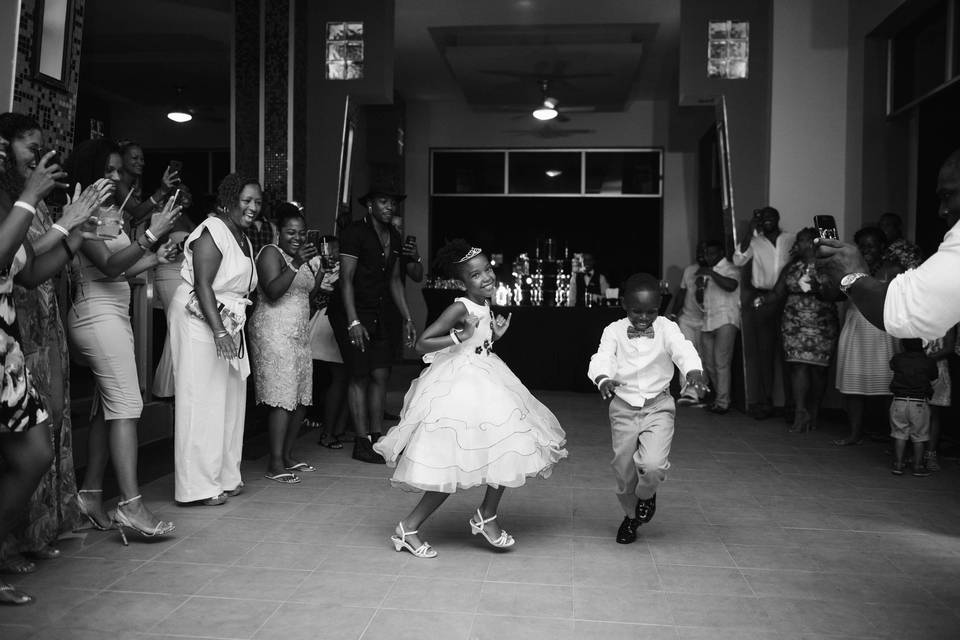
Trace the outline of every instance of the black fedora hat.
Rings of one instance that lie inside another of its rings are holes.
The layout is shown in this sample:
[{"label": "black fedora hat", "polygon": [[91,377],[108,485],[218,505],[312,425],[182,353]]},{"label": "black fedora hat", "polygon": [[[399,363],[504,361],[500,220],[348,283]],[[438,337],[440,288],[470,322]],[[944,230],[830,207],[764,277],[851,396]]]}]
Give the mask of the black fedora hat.
[{"label": "black fedora hat", "polygon": [[364,206],[368,205],[369,200],[377,196],[386,196],[400,202],[406,198],[406,194],[402,192],[402,188],[399,188],[396,183],[389,181],[374,182],[363,195],[357,199]]}]

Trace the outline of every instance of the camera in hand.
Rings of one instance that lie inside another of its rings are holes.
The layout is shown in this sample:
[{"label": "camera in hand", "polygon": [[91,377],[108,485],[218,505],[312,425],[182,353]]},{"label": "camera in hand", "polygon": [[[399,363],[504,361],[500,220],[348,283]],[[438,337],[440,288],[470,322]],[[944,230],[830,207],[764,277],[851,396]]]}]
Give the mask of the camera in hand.
[{"label": "camera in hand", "polygon": [[834,217],[829,215],[818,215],[814,217],[814,226],[817,228],[820,239],[839,239],[839,235],[837,229]]}]

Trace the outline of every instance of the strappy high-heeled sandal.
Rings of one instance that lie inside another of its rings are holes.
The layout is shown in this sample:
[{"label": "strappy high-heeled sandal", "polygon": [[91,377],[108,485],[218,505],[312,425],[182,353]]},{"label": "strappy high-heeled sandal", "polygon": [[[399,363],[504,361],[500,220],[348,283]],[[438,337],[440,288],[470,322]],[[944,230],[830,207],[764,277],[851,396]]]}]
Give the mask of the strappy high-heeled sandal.
[{"label": "strappy high-heeled sandal", "polygon": [[485,531],[485,525],[497,518],[496,514],[485,520],[478,508],[476,514],[479,522],[475,522],[472,518],[468,521],[473,535],[482,534],[489,544],[496,548],[507,548],[512,547],[515,543],[515,539],[509,534],[505,530],[501,529],[501,533],[495,540]]},{"label": "strappy high-heeled sandal", "polygon": [[156,525],[149,529],[143,528],[136,523],[126,514],[122,510],[123,507],[141,499],[142,495],[138,495],[128,500],[118,502],[117,509],[113,512],[112,523],[120,532],[124,546],[128,546],[128,542],[124,528],[130,528],[145,537],[150,538],[166,535],[175,531],[175,526],[172,522],[158,521]]},{"label": "strappy high-heeled sandal", "polygon": [[78,503],[80,512],[89,522],[94,528],[100,531],[106,531],[110,529],[110,526],[101,524],[96,518],[93,511],[87,503],[83,494],[88,493],[102,493],[102,490],[83,489],[78,491]]},{"label": "strappy high-heeled sandal", "polygon": [[417,558],[435,558],[438,554],[428,543],[424,542],[416,548],[406,541],[406,536],[418,534],[417,530],[405,531],[401,521],[398,525],[397,535],[391,536],[390,540],[394,545],[396,551],[399,552],[405,549]]}]

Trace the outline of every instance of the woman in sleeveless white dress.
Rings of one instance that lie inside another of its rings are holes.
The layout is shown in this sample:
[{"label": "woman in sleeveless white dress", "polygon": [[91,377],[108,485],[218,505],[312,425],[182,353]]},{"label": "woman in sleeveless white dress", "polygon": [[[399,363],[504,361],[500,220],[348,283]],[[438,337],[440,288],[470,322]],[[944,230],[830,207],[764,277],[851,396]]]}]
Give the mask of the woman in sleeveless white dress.
[{"label": "woman in sleeveless white dress", "polygon": [[493,318],[486,300],[494,293],[495,279],[488,258],[462,241],[454,241],[441,250],[438,261],[451,265],[451,274],[464,281],[467,295],[456,300],[422,335],[416,345],[430,365],[412,384],[405,397],[400,422],[373,446],[395,470],[391,483],[402,488],[427,492],[413,512],[397,525],[393,542],[398,551],[406,549],[418,557],[433,557],[437,553],[415,535],[419,526],[452,492],[480,485],[488,486],[484,501],[468,525],[475,534],[482,534],[494,547],[512,547],[513,539],[495,523],[497,509],[504,489],[522,486],[528,477],[549,477],[553,466],[566,456],[564,431],[550,410],[536,399],[493,351],[493,344],[509,327],[509,318]]},{"label": "woman in sleeveless white dress", "polygon": [[[218,190],[218,203],[224,213],[207,219],[188,236],[184,246],[183,281],[174,296],[167,315],[174,366],[174,380],[176,392],[175,419],[175,500],[182,503],[201,502],[208,506],[220,505],[243,488],[240,469],[246,404],[246,381],[250,370],[243,330],[232,336],[224,326],[216,306],[218,302],[242,319],[249,301],[248,296],[257,283],[251,244],[244,234],[260,210],[262,194],[259,184],[232,173],[223,180]],[[197,297],[212,295],[212,308],[202,309],[204,320],[194,315],[185,308],[196,288]]]}]

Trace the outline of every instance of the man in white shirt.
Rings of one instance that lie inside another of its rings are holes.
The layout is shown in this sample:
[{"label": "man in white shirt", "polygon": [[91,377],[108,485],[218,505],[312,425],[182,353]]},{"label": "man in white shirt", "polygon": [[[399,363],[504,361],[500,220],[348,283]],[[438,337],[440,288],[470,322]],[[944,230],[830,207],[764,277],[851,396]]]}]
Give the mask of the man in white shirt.
[{"label": "man in white shirt", "polygon": [[931,340],[940,338],[960,320],[960,211],[960,148],[949,156],[941,167],[938,177],[939,216],[947,223],[949,229],[938,251],[917,268],[897,276],[887,284],[868,275],[869,271],[856,246],[833,240],[820,240],[818,254],[834,280],[868,321],[897,338],[920,338]]},{"label": "man in white shirt", "polygon": [[[742,267],[752,260],[751,285],[755,295],[751,299],[771,293],[782,270],[790,260],[790,251],[795,241],[795,236],[780,229],[780,214],[774,207],[767,206],[754,211],[751,234],[744,239],[742,246],[736,248],[733,257],[733,265]],[[780,319],[779,308],[774,305],[757,306],[751,304],[744,309],[743,320],[746,352],[752,356],[752,362],[755,366],[749,367],[753,381],[752,388],[757,391],[757,398],[752,411],[755,418],[762,419],[769,417],[772,410],[773,387],[775,358],[780,351],[777,347]]]},{"label": "man in white shirt", "polygon": [[735,344],[740,325],[740,298],[738,290],[741,270],[723,256],[723,245],[718,242],[708,242],[705,253],[705,260],[708,266],[701,267],[696,274],[707,280],[704,296],[704,321],[701,339],[701,355],[709,383],[715,391],[715,401],[708,410],[723,415],[730,407],[731,370]]}]

